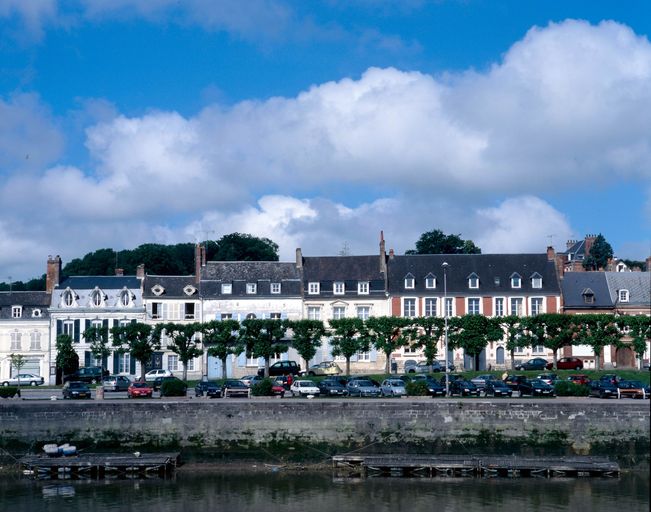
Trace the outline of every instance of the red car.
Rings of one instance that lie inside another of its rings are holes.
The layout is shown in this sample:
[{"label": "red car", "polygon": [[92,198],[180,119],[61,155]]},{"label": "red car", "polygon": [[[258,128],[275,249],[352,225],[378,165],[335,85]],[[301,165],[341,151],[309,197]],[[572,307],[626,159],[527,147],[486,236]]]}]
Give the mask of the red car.
[{"label": "red car", "polygon": [[591,380],[587,375],[583,374],[574,374],[576,375],[571,375],[567,377],[567,380],[579,385],[588,385],[591,381]]},{"label": "red car", "polygon": [[[584,365],[582,360],[576,357],[563,357],[557,361],[557,369],[575,370],[579,370],[583,369]],[[545,367],[549,370],[553,369],[553,363],[548,363]]]},{"label": "red car", "polygon": [[144,382],[134,382],[128,387],[127,392],[128,398],[136,398],[138,397],[151,398],[153,393],[153,389],[148,383]]}]

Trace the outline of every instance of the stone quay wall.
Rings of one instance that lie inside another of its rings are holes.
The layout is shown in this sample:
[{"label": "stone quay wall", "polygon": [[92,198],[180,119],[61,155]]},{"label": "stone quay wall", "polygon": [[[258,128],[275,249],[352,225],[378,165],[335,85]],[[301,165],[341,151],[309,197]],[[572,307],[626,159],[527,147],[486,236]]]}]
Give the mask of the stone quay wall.
[{"label": "stone quay wall", "polygon": [[52,402],[0,401],[0,447],[11,452],[38,451],[41,444],[69,442],[85,449],[179,449],[195,461],[229,457],[304,461],[322,459],[356,450],[366,453],[383,453],[557,455],[607,455],[629,466],[649,466],[650,410],[648,401],[567,400],[553,399],[488,401],[480,400],[436,400],[420,398],[403,398],[394,400],[262,399],[240,400],[231,399],[171,401],[135,401]]}]

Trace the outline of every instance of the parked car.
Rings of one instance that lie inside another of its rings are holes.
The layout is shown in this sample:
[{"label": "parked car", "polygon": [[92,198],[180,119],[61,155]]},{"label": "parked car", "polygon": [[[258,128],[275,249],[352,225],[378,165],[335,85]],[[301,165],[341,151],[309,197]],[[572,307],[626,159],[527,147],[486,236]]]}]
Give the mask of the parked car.
[{"label": "parked car", "polygon": [[69,381],[63,384],[62,391],[62,395],[63,399],[91,399],[91,392],[88,386],[85,382],[77,381]]},{"label": "parked car", "polygon": [[353,376],[349,378],[348,382],[358,380],[370,381],[373,385],[379,388],[380,387],[380,383],[376,380],[368,376],[364,375],[360,376]]},{"label": "parked car", "polygon": [[[458,374],[447,374],[449,384],[456,380],[465,380],[465,376]],[[440,378],[440,383],[445,387],[446,377],[445,375]]]},{"label": "parked car", "polygon": [[220,398],[222,393],[221,388],[216,382],[212,381],[203,380],[198,382],[195,387],[195,397],[200,397],[204,395],[210,398]]},{"label": "parked car", "polygon": [[439,381],[432,377],[427,376],[424,380],[426,384],[429,395],[434,397],[439,396],[445,396],[445,385],[441,385]]},{"label": "parked car", "polygon": [[484,388],[487,382],[488,381],[493,380],[497,380],[497,377],[491,374],[482,374],[484,375],[479,375],[469,380],[481,391]]},{"label": "parked car", "polygon": [[520,384],[526,381],[527,377],[524,375],[508,375],[504,381],[507,386],[513,391],[520,391]]},{"label": "parked car", "polygon": [[592,381],[588,384],[589,390],[589,396],[593,396],[601,398],[619,398],[619,389],[615,385],[608,381],[598,381]]},{"label": "parked car", "polygon": [[104,391],[110,391],[114,392],[123,391],[127,391],[131,384],[131,380],[125,376],[121,375],[111,375],[103,379],[102,384]]},{"label": "parked car", "polygon": [[[181,382],[184,386],[187,391],[187,384],[182,381],[178,377],[174,376],[165,376],[163,377],[157,377],[154,381],[152,385],[154,391],[161,391],[161,388],[164,382]],[[160,396],[163,396],[162,391]]]},{"label": "parked car", "polygon": [[173,376],[173,374],[170,370],[164,369],[152,369],[145,374],[145,382],[153,382],[156,378],[161,377],[166,377]]},{"label": "parked car", "polygon": [[617,386],[619,389],[619,398],[627,398],[625,397],[635,398],[646,399],[646,393],[644,384],[642,382],[633,380],[621,380]]},{"label": "parked car", "polygon": [[487,381],[483,391],[486,396],[499,397],[512,397],[513,390],[503,381],[499,380],[490,380]]},{"label": "parked car", "polygon": [[520,382],[519,387],[520,396],[526,395],[535,396],[540,396],[555,397],[555,392],[554,387],[546,383],[540,379],[531,379]]},{"label": "parked car", "polygon": [[[288,375],[290,374],[296,376],[300,374],[300,366],[294,361],[289,360],[285,361],[279,361],[269,366],[269,376],[271,377],[275,376]],[[260,368],[257,372],[259,376],[264,377],[264,368]]]},{"label": "parked car", "polygon": [[348,394],[346,387],[337,380],[333,379],[325,379],[317,384],[321,396],[347,396]]},{"label": "parked car", "polygon": [[[562,357],[557,362],[557,369],[559,370],[563,369],[570,370],[575,370],[577,371],[583,369],[584,365],[582,360],[576,357]],[[549,370],[553,369],[553,362],[549,362],[551,363],[547,363],[546,368]]]},{"label": "parked car", "polygon": [[247,375],[239,379],[248,387],[250,387],[255,384],[260,383],[263,379],[264,378],[258,375]]},{"label": "parked car", "polygon": [[272,394],[275,396],[280,396],[280,398],[283,398],[286,392],[287,391],[285,387],[281,382],[277,381],[273,381],[272,384]]},{"label": "parked car", "polygon": [[307,396],[318,396],[320,393],[320,391],[316,384],[310,380],[297,380],[292,383],[290,390],[291,394],[292,392],[292,396],[306,397]]},{"label": "parked car", "polygon": [[449,388],[450,395],[471,396],[479,396],[479,391],[476,385],[468,380],[461,379],[457,379],[450,383]]},{"label": "parked car", "polygon": [[395,378],[390,379],[385,379],[381,384],[380,388],[382,396],[389,397],[397,397],[406,395],[405,381],[401,379]]},{"label": "parked car", "polygon": [[310,366],[307,370],[300,373],[303,375],[315,376],[338,375],[342,374],[342,370],[334,361],[326,361]]},{"label": "parked car", "polygon": [[432,372],[432,365],[427,364],[427,361],[419,361],[409,360],[404,363],[403,369],[405,373],[428,373]]},{"label": "parked car", "polygon": [[516,370],[544,370],[547,368],[548,360],[541,358],[533,358],[525,362],[516,364],[515,367]]},{"label": "parked car", "polygon": [[543,373],[538,375],[535,377],[542,380],[548,384],[554,386],[555,383],[558,379],[558,375],[554,373]]},{"label": "parked car", "polygon": [[583,374],[574,374],[569,376],[568,375],[567,380],[579,385],[585,385],[590,384],[591,380],[587,375]]},{"label": "parked car", "polygon": [[21,373],[14,376],[8,378],[2,381],[2,386],[24,386],[28,385],[33,386],[42,385],[44,382],[44,378],[40,376],[29,373]]},{"label": "parked car", "polygon": [[98,366],[90,366],[88,367],[79,367],[74,373],[63,377],[64,382],[71,381],[75,381],[95,384],[100,382],[111,373]]},{"label": "parked car", "polygon": [[135,398],[140,397],[147,398],[151,398],[153,394],[153,389],[150,384],[146,382],[141,382],[139,381],[131,383],[127,390],[127,394],[128,398]]},{"label": "parked car", "polygon": [[349,381],[346,386],[350,396],[369,397],[378,397],[381,395],[381,391],[379,387],[374,384],[371,380],[365,379],[357,378]]},{"label": "parked car", "polygon": [[619,376],[615,374],[604,374],[598,379],[601,381],[606,381],[611,383],[616,386],[617,386],[620,381],[621,380]]},{"label": "parked car", "polygon": [[221,390],[223,398],[232,397],[249,397],[250,388],[244,384],[241,380],[231,379],[227,379],[223,384]]}]

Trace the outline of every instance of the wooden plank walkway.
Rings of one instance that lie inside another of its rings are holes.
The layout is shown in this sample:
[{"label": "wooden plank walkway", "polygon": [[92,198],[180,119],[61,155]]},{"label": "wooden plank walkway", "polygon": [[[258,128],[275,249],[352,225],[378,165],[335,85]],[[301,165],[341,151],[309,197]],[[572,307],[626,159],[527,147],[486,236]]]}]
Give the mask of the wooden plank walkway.
[{"label": "wooden plank walkway", "polygon": [[563,457],[478,456],[386,454],[372,455],[356,455],[336,455],[332,459],[336,473],[347,473],[352,477],[393,476],[435,477],[448,476],[517,477],[558,477],[562,476],[573,477],[619,477],[620,470],[619,465],[604,457],[585,457],[579,456]]},{"label": "wooden plank walkway", "polygon": [[179,462],[179,453],[131,454],[97,454],[89,453],[72,456],[52,457],[45,455],[28,455],[20,459],[20,464],[23,469],[24,474],[41,479],[55,479],[59,478],[72,479],[136,478],[145,478],[152,477],[167,478],[173,473]]}]

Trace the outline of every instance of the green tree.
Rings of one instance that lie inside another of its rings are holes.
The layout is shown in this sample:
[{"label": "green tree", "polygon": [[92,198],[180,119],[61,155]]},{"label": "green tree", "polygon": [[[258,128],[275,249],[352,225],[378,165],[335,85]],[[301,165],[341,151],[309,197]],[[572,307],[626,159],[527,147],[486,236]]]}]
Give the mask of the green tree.
[{"label": "green tree", "polygon": [[79,367],[79,357],[74,348],[71,336],[64,334],[59,334],[56,339],[56,347],[57,353],[55,363],[58,370],[64,375],[68,375],[74,373]]},{"label": "green tree", "polygon": [[481,249],[474,244],[471,240],[464,240],[458,235],[446,235],[439,229],[421,234],[420,238],[416,243],[416,250],[407,250],[406,254],[481,254]]},{"label": "green tree", "polygon": [[524,319],[527,330],[531,333],[532,339],[532,344],[540,344],[551,350],[553,354],[553,367],[557,369],[558,351],[564,347],[573,345],[576,333],[575,326],[575,318],[569,315],[553,313],[538,315]]},{"label": "green tree", "polygon": [[595,239],[589,251],[586,255],[582,266],[587,270],[591,270],[595,271],[605,269],[609,260],[613,257],[613,250],[610,244],[605,239],[601,233]]},{"label": "green tree", "polygon": [[646,352],[647,344],[651,339],[651,320],[645,315],[626,315],[618,318],[618,326],[620,330],[630,335],[632,347],[638,358],[639,369],[642,370],[643,366],[644,353]]},{"label": "green tree", "polygon": [[27,360],[24,356],[20,354],[16,354],[12,353],[10,356],[10,363],[11,367],[15,368],[17,372],[18,376],[18,387],[20,387],[20,372],[22,368],[27,364]]},{"label": "green tree", "polygon": [[222,362],[222,377],[227,378],[227,357],[232,354],[236,355],[242,352],[244,348],[239,345],[239,334],[240,324],[237,320],[229,319],[223,320],[213,320],[202,325],[203,346],[207,347],[207,354],[212,357],[217,357]]},{"label": "green tree", "polygon": [[151,359],[155,351],[160,349],[161,345],[160,343],[162,327],[163,324],[159,324],[154,328],[150,325],[139,322],[132,322],[127,324],[114,327],[111,330],[113,346],[117,348],[116,352],[121,353],[128,352],[137,361],[141,363],[141,380],[145,379],[145,368],[147,364]]},{"label": "green tree", "polygon": [[593,350],[595,357],[595,366],[597,370],[601,369],[601,353],[605,347],[610,345],[621,346],[620,340],[621,334],[617,325],[616,320],[613,316],[604,314],[591,314],[589,315],[581,315],[580,324],[578,331],[581,344],[589,345]]},{"label": "green tree", "polygon": [[321,344],[322,337],[325,335],[325,328],[323,322],[319,320],[301,319],[302,320],[288,321],[288,327],[293,331],[292,344],[293,347],[303,359],[305,363],[305,371],[309,366],[309,362],[315,355],[318,348]]},{"label": "green tree", "polygon": [[178,355],[183,367],[182,376],[182,380],[187,380],[187,366],[189,361],[203,354],[201,343],[197,338],[197,334],[201,332],[202,328],[201,324],[196,322],[187,324],[175,323],[166,323],[161,326],[165,335],[168,339],[167,348]]},{"label": "green tree", "polygon": [[91,352],[94,356],[102,361],[102,368],[107,358],[112,353],[109,344],[109,330],[107,326],[102,326],[96,325],[88,327],[83,333],[84,339],[90,344]]},{"label": "green tree", "polygon": [[332,349],[333,356],[343,356],[346,360],[346,375],[350,376],[350,360],[352,356],[359,352],[368,351],[368,339],[364,334],[364,321],[358,318],[344,318],[330,320],[329,322],[333,335],[330,341]]},{"label": "green tree", "polygon": [[510,316],[498,317],[496,320],[502,329],[506,338],[506,348],[509,352],[511,364],[511,368],[514,368],[515,364],[515,355],[514,355],[516,348],[524,346],[524,332],[522,324],[522,318],[516,315],[508,315]]},{"label": "green tree", "polygon": [[369,343],[385,354],[385,373],[390,374],[390,356],[393,351],[405,345],[409,342],[409,337],[404,334],[402,330],[409,325],[409,319],[401,317],[387,316],[380,316],[378,317],[370,317],[365,322],[365,332]]},{"label": "green tree", "polygon": [[248,353],[252,354],[253,357],[263,357],[265,362],[264,376],[269,378],[269,372],[270,360],[275,354],[287,352],[288,348],[288,344],[283,341],[287,330],[287,321],[278,319],[247,319],[241,322],[242,328],[240,332],[240,337],[244,342]]},{"label": "green tree", "polygon": [[408,335],[414,346],[423,348],[423,352],[428,365],[432,364],[436,358],[438,353],[438,344],[445,333],[445,322],[444,318],[436,317],[420,317],[412,319],[412,326],[409,328]]},{"label": "green tree", "polygon": [[255,237],[249,234],[239,233],[232,233],[224,236],[215,242],[207,245],[207,254],[211,260],[220,261],[278,261],[278,245],[269,239]]},{"label": "green tree", "polygon": [[478,369],[478,357],[490,342],[502,339],[503,333],[499,325],[494,319],[481,315],[465,315],[461,317],[455,317],[449,320],[449,339],[455,347],[463,348],[465,354],[472,356],[473,364],[473,369]]}]

